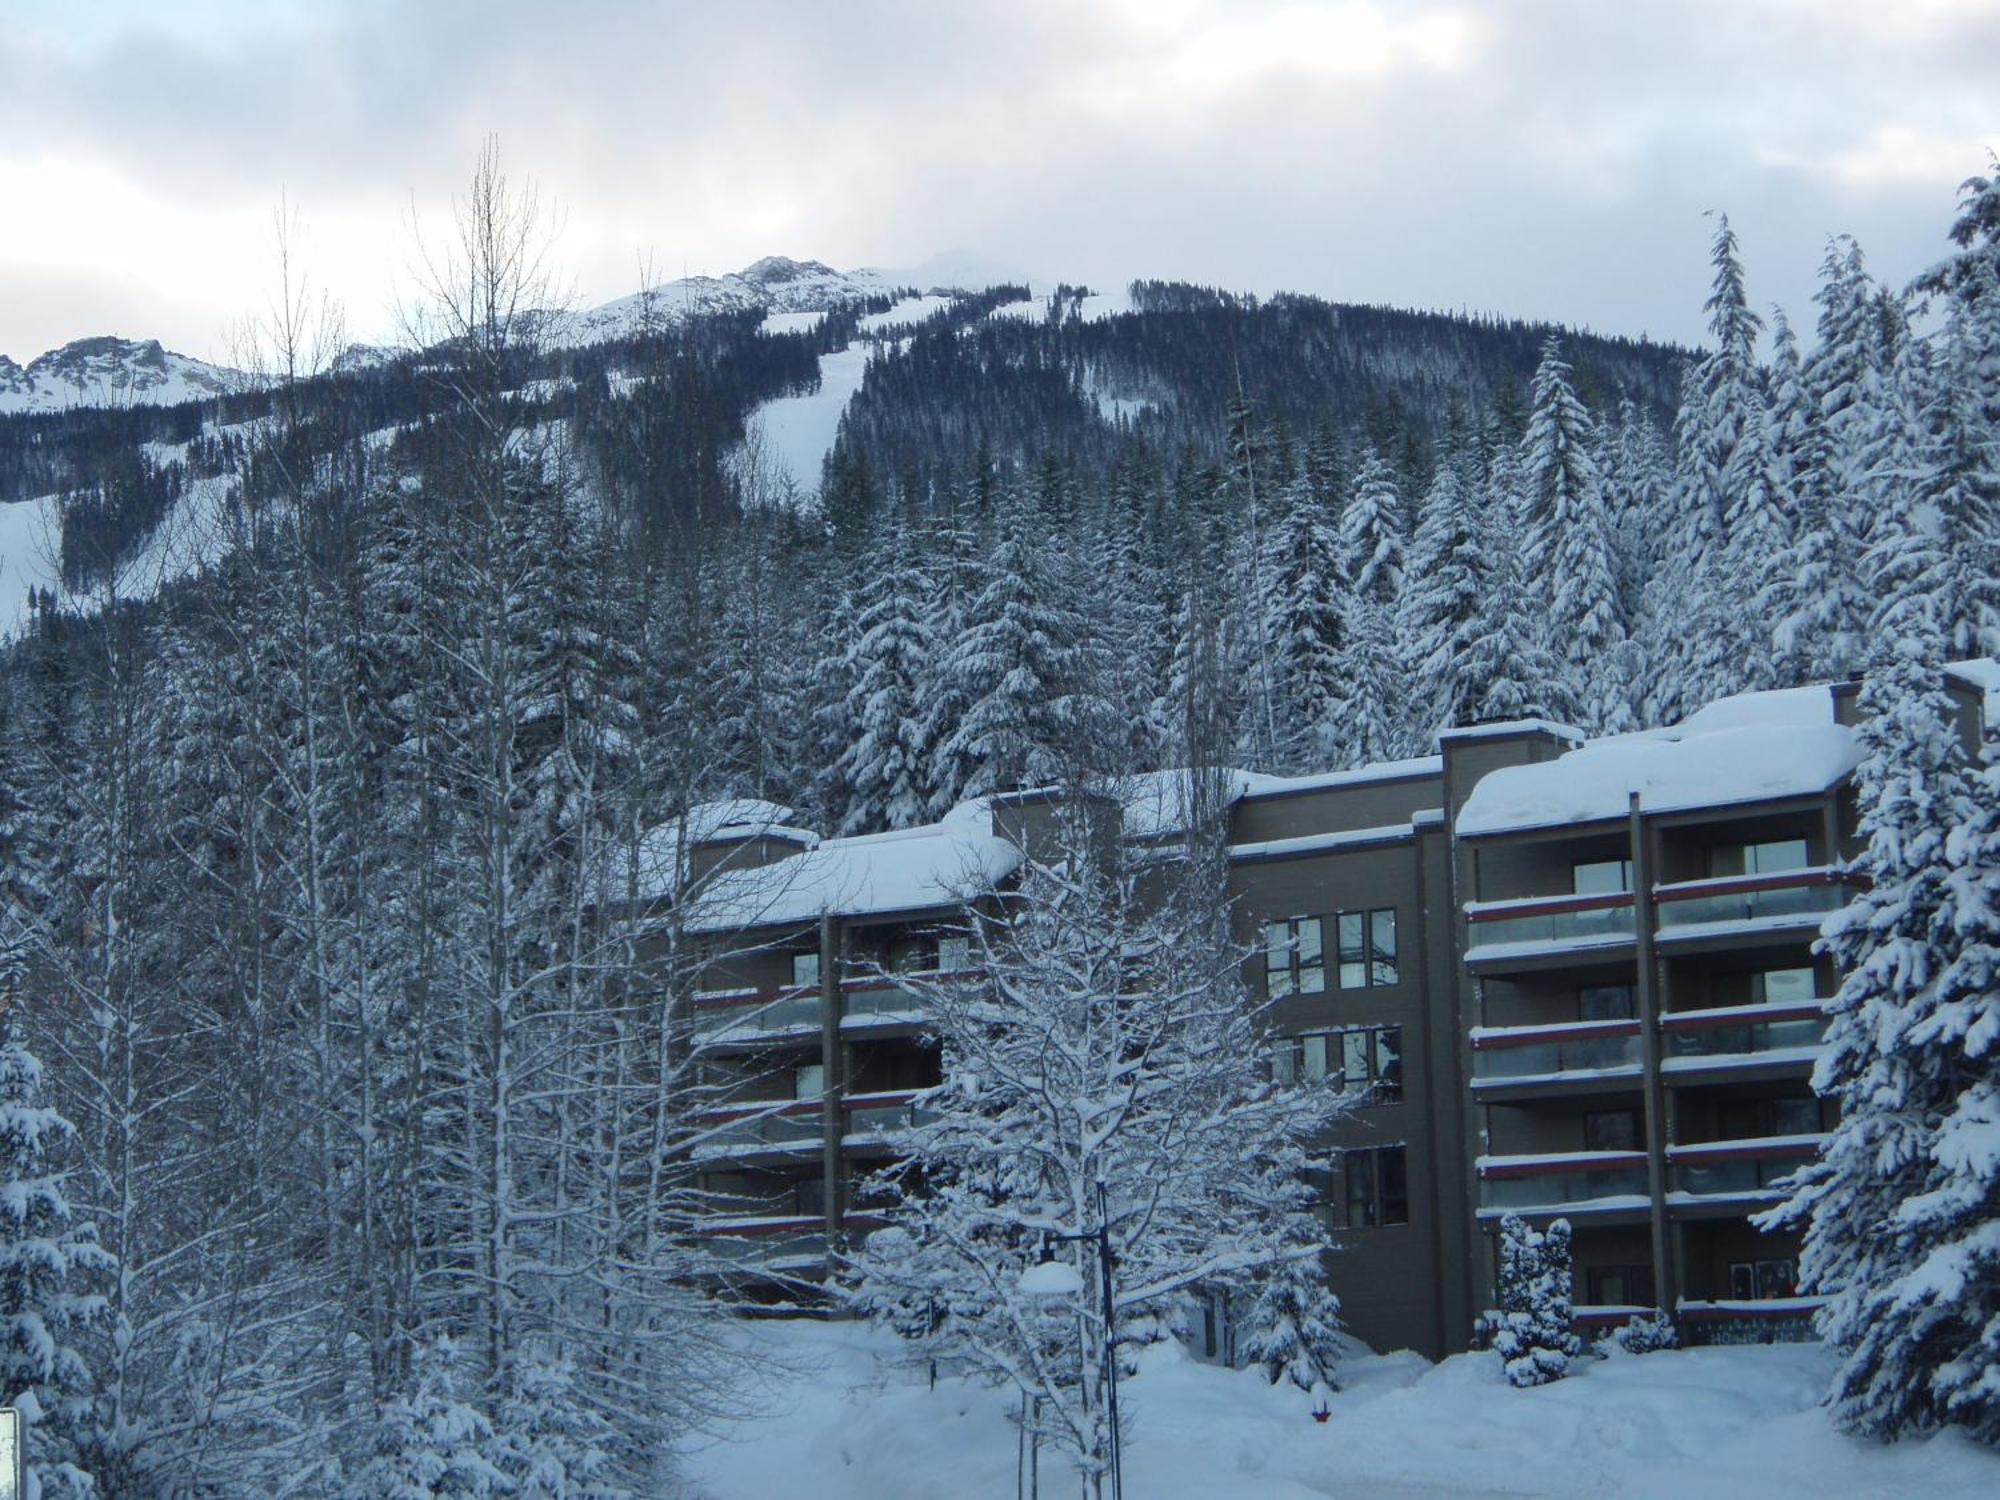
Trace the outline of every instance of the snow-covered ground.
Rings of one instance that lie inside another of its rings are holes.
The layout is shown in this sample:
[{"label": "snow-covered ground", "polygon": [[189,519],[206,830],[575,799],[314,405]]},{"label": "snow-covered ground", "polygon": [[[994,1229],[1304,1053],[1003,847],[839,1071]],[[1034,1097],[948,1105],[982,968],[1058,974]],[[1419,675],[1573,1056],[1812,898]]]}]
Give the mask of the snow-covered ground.
[{"label": "snow-covered ground", "polygon": [[[1371,1500],[1489,1500],[1493,1497],[1773,1500],[1805,1495],[1820,1500],[1988,1500],[2000,1492],[2000,1456],[1951,1433],[1883,1448],[1836,1434],[1817,1405],[1828,1363],[1817,1345],[1700,1349],[1581,1362],[1576,1377],[1531,1391],[1505,1386],[1492,1355],[1462,1355],[1433,1366],[1409,1352],[1350,1360],[1327,1424],[1314,1423],[1302,1392],[1196,1362],[1173,1346],[1147,1351],[1139,1375],[1120,1389],[1128,1414],[1126,1493],[1133,1500],[1300,1500],[1333,1495]],[[763,1358],[770,1386],[750,1397],[757,1411],[686,1461],[699,1500],[758,1500],[789,1495],[821,1500],[982,1500],[1015,1495],[1017,1451],[1009,1395],[947,1376],[931,1391],[923,1370],[903,1362],[896,1340],[859,1325],[793,1321],[746,1325],[741,1333]],[[1074,1482],[1060,1456],[1043,1454],[1042,1494],[1074,1496]]]},{"label": "snow-covered ground", "polygon": [[749,446],[757,452],[770,483],[779,485],[788,475],[801,495],[818,491],[825,456],[832,450],[842,413],[859,386],[873,345],[858,340],[845,349],[820,357],[820,388],[809,394],[777,398],[760,406],[748,421]]}]

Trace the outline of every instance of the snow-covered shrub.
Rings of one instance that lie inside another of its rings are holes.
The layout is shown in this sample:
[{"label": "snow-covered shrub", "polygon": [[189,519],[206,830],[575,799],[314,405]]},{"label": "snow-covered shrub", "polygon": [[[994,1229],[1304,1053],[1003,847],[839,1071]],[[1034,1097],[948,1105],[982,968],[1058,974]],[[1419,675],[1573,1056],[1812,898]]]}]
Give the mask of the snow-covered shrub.
[{"label": "snow-covered shrub", "polygon": [[1635,1315],[1612,1334],[1612,1340],[1621,1349],[1630,1354],[1643,1354],[1679,1348],[1678,1332],[1664,1309],[1656,1309],[1649,1314]]},{"label": "snow-covered shrub", "polygon": [[575,1365],[568,1357],[528,1357],[516,1375],[513,1392],[501,1404],[499,1416],[504,1445],[501,1466],[515,1479],[519,1500],[627,1500],[631,1491],[612,1482],[613,1448],[618,1436],[592,1405],[577,1398]]},{"label": "snow-covered shrub", "polygon": [[1245,1363],[1261,1367],[1272,1384],[1286,1379],[1303,1391],[1314,1392],[1334,1389],[1340,1354],[1339,1300],[1327,1285],[1318,1255],[1286,1261],[1269,1273],[1251,1305],[1240,1353]]},{"label": "snow-covered shrub", "polygon": [[1567,1220],[1558,1219],[1544,1232],[1534,1231],[1519,1215],[1509,1214],[1503,1221],[1500,1234],[1501,1265],[1498,1289],[1499,1310],[1488,1314],[1494,1328],[1493,1341],[1509,1382],[1517,1387],[1535,1386],[1562,1378],[1582,1344],[1574,1332],[1569,1243],[1572,1234]]}]

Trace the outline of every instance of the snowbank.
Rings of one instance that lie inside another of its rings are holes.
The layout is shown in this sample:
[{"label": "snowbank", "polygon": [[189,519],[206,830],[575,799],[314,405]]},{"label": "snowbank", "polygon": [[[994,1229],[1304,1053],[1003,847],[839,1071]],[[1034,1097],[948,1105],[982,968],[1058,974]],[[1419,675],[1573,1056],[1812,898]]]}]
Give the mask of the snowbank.
[{"label": "snowbank", "polygon": [[[1496,1497],[1749,1500],[1808,1495],[1830,1500],[1968,1500],[2000,1493],[2000,1457],[1952,1434],[1882,1448],[1835,1434],[1817,1403],[1828,1367],[1817,1345],[1699,1349],[1583,1362],[1576,1377],[1525,1392],[1504,1385],[1492,1355],[1460,1355],[1433,1367],[1409,1352],[1350,1360],[1326,1425],[1313,1423],[1305,1393],[1195,1362],[1174,1347],[1152,1349],[1120,1394],[1127,1412],[1126,1493],[1144,1500],[1303,1500],[1334,1495],[1382,1500],[1492,1500]],[[819,1500],[962,1500],[1015,1494],[1016,1446],[1011,1395],[946,1375],[930,1390],[926,1370],[907,1361],[895,1340],[854,1324],[773,1322],[740,1329],[773,1374],[770,1388],[746,1394],[757,1410],[686,1461],[695,1494],[706,1500],[756,1500],[793,1494]],[[1043,1453],[1043,1495],[1076,1493],[1062,1459]]]}]

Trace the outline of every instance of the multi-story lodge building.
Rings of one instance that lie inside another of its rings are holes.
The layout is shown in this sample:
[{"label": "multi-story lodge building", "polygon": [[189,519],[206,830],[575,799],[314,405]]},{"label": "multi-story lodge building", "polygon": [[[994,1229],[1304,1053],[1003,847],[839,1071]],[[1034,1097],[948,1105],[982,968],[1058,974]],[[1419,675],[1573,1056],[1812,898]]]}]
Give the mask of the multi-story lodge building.
[{"label": "multi-story lodge building", "polygon": [[[1596,740],[1541,720],[1447,730],[1434,756],[1306,777],[1228,772],[1230,886],[1279,1079],[1338,1075],[1367,1101],[1338,1127],[1322,1204],[1339,1251],[1329,1268],[1351,1330],[1376,1347],[1412,1347],[1434,1357],[1462,1348],[1492,1293],[1498,1220],[1571,1221],[1579,1320],[1603,1324],[1664,1305],[1694,1339],[1798,1336],[1811,1304],[1795,1295],[1796,1239],[1757,1231],[1748,1216],[1779,1200],[1773,1185],[1823,1141],[1833,1108],[1809,1089],[1837,976],[1812,947],[1823,915],[1848,899],[1856,834],[1856,683],[1730,697],[1671,728]],[[693,1156],[716,1211],[712,1242],[746,1272],[811,1278],[832,1249],[875,1226],[856,1185],[889,1157],[939,1073],[919,1001],[896,976],[964,965],[957,893],[1008,878],[1047,823],[1047,792],[966,803],[936,825],[867,837],[818,840],[768,804],[731,804],[691,840],[700,898],[686,919],[711,956],[689,1043],[715,1098]],[[2000,668],[1988,660],[1944,669],[1970,747],[2000,694]],[[1170,839],[1179,800],[1163,776],[1142,779],[1124,812],[1128,839]]]}]

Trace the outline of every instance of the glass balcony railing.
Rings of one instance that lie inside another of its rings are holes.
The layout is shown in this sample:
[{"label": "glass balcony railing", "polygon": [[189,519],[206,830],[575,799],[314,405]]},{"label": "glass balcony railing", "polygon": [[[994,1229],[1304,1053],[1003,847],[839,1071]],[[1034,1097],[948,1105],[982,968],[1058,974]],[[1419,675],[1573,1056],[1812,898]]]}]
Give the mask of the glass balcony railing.
[{"label": "glass balcony railing", "polygon": [[695,1122],[699,1136],[693,1150],[704,1155],[810,1146],[820,1143],[823,1134],[822,1111],[815,1107],[806,1111],[752,1114],[737,1118],[715,1118]]},{"label": "glass balcony railing", "polygon": [[851,1105],[848,1110],[847,1131],[848,1136],[884,1137],[900,1133],[934,1121],[938,1117],[937,1112],[908,1101],[868,1105],[864,1104]]},{"label": "glass balcony railing", "polygon": [[774,996],[765,991],[745,996],[696,997],[692,1010],[691,1032],[697,1046],[752,1040],[773,1035],[812,1032],[819,1028],[822,1014],[820,994],[815,988],[783,991]]},{"label": "glass balcony railing", "polygon": [[1797,1170],[1804,1158],[1792,1157],[1779,1159],[1734,1159],[1700,1162],[1683,1162],[1673,1164],[1673,1188],[1686,1193],[1704,1195],[1755,1192],[1771,1189],[1777,1182]]},{"label": "glass balcony railing", "polygon": [[1693,1059],[1765,1053],[1816,1046],[1824,1041],[1828,1022],[1824,1015],[1799,1016],[1795,1012],[1763,1021],[1751,1014],[1738,1021],[1717,1021],[1714,1012],[1704,1014],[1696,1025],[1670,1015],[1663,1019],[1667,1059]]},{"label": "glass balcony railing", "polygon": [[1593,1165],[1580,1162],[1570,1168],[1489,1175],[1482,1171],[1480,1190],[1481,1207],[1496,1209],[1520,1209],[1580,1203],[1607,1198],[1646,1196],[1649,1192],[1647,1169],[1643,1155],[1632,1154],[1628,1157]]},{"label": "glass balcony railing", "polygon": [[731,1265],[748,1268],[783,1262],[809,1261],[824,1258],[829,1242],[824,1231],[807,1229],[756,1233],[719,1229],[703,1237],[708,1253],[716,1259]]},{"label": "glass balcony railing", "polygon": [[1813,870],[1786,877],[1784,882],[1713,890],[1724,882],[1696,882],[1681,886],[1664,886],[1656,891],[1659,930],[1663,936],[1671,936],[1676,929],[1722,923],[1773,921],[1820,916],[1846,903],[1846,892],[1832,879],[1833,871]]},{"label": "glass balcony railing", "polygon": [[1474,950],[1490,946],[1523,944],[1556,945],[1610,941],[1633,938],[1635,930],[1634,912],[1629,895],[1618,902],[1578,908],[1566,903],[1543,910],[1523,909],[1506,914],[1475,914],[1468,930],[1468,947]]},{"label": "glass balcony railing", "polygon": [[872,1021],[907,1023],[912,1016],[921,1013],[924,1002],[918,993],[897,983],[892,977],[869,981],[849,981],[842,986],[843,1025],[867,1024]]},{"label": "glass balcony railing", "polygon": [[1637,1068],[1644,1058],[1638,1022],[1616,1022],[1594,1031],[1579,1027],[1559,1035],[1543,1036],[1539,1029],[1525,1028],[1512,1037],[1505,1032],[1484,1031],[1474,1037],[1474,1075],[1476,1080],[1493,1081],[1572,1072]]}]

